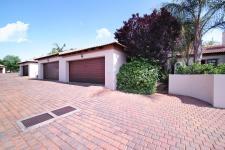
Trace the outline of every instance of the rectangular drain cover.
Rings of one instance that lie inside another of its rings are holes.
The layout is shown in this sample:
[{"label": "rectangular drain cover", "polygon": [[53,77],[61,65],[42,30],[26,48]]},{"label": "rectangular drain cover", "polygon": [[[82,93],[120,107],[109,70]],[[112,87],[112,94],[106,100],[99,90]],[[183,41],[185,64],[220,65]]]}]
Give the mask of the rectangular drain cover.
[{"label": "rectangular drain cover", "polygon": [[76,110],[76,109],[70,106],[67,106],[59,109],[55,109],[57,110],[52,111],[52,113],[58,116],[64,115],[65,114]]},{"label": "rectangular drain cover", "polygon": [[47,113],[45,113],[43,114],[29,118],[21,121],[22,124],[27,128],[38,124],[51,119],[54,118],[53,116]]}]

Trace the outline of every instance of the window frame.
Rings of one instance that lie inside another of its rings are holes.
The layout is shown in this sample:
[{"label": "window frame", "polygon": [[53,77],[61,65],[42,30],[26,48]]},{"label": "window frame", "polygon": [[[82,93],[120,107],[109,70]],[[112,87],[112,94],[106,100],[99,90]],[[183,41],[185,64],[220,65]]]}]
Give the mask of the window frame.
[{"label": "window frame", "polygon": [[218,64],[218,59],[208,59],[206,60],[207,64],[211,64],[215,66],[219,65]]}]

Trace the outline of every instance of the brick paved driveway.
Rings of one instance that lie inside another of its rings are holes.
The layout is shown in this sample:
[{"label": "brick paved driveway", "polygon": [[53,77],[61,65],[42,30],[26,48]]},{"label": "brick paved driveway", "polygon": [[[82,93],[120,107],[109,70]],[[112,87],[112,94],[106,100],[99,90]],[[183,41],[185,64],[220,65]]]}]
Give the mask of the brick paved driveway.
[{"label": "brick paved driveway", "polygon": [[[213,108],[207,104],[187,97],[179,97],[157,94],[151,96],[147,96],[128,94],[107,90],[101,87],[93,86],[83,86],[71,85],[47,81],[43,81],[31,80],[11,74],[0,75],[0,149],[96,149],[186,149],[225,149],[225,110]],[[64,118],[60,118],[49,124],[35,129],[24,132],[17,126],[16,121],[29,116],[57,108],[66,104],[71,104],[81,109],[79,113],[73,114]]]}]

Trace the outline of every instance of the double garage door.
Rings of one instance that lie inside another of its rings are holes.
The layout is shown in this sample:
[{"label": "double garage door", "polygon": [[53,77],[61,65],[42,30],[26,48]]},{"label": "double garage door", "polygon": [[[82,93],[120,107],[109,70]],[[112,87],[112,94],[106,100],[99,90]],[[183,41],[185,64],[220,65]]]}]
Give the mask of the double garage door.
[{"label": "double garage door", "polygon": [[[72,61],[69,62],[69,81],[72,82],[82,82],[87,83],[104,84],[105,82],[105,58],[103,57],[99,58],[89,59],[82,60]],[[50,62],[52,63],[48,63],[44,64],[44,79],[53,80],[58,80],[59,78],[59,62]]]}]

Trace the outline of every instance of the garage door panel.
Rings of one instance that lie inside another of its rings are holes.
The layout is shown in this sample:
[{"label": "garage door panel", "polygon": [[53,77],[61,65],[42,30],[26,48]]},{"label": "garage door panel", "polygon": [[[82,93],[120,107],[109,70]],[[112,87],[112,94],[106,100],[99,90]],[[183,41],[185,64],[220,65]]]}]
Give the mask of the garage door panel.
[{"label": "garage door panel", "polygon": [[22,67],[23,69],[23,76],[28,76],[28,65],[26,65]]},{"label": "garage door panel", "polygon": [[59,63],[58,61],[56,62],[52,62],[44,64],[43,69],[44,67],[44,79],[51,80],[58,80],[59,78]]},{"label": "garage door panel", "polygon": [[87,59],[85,60],[73,61],[69,63],[69,74],[70,82],[80,82],[93,83],[104,84],[105,80],[105,58],[103,57],[101,58]]}]

